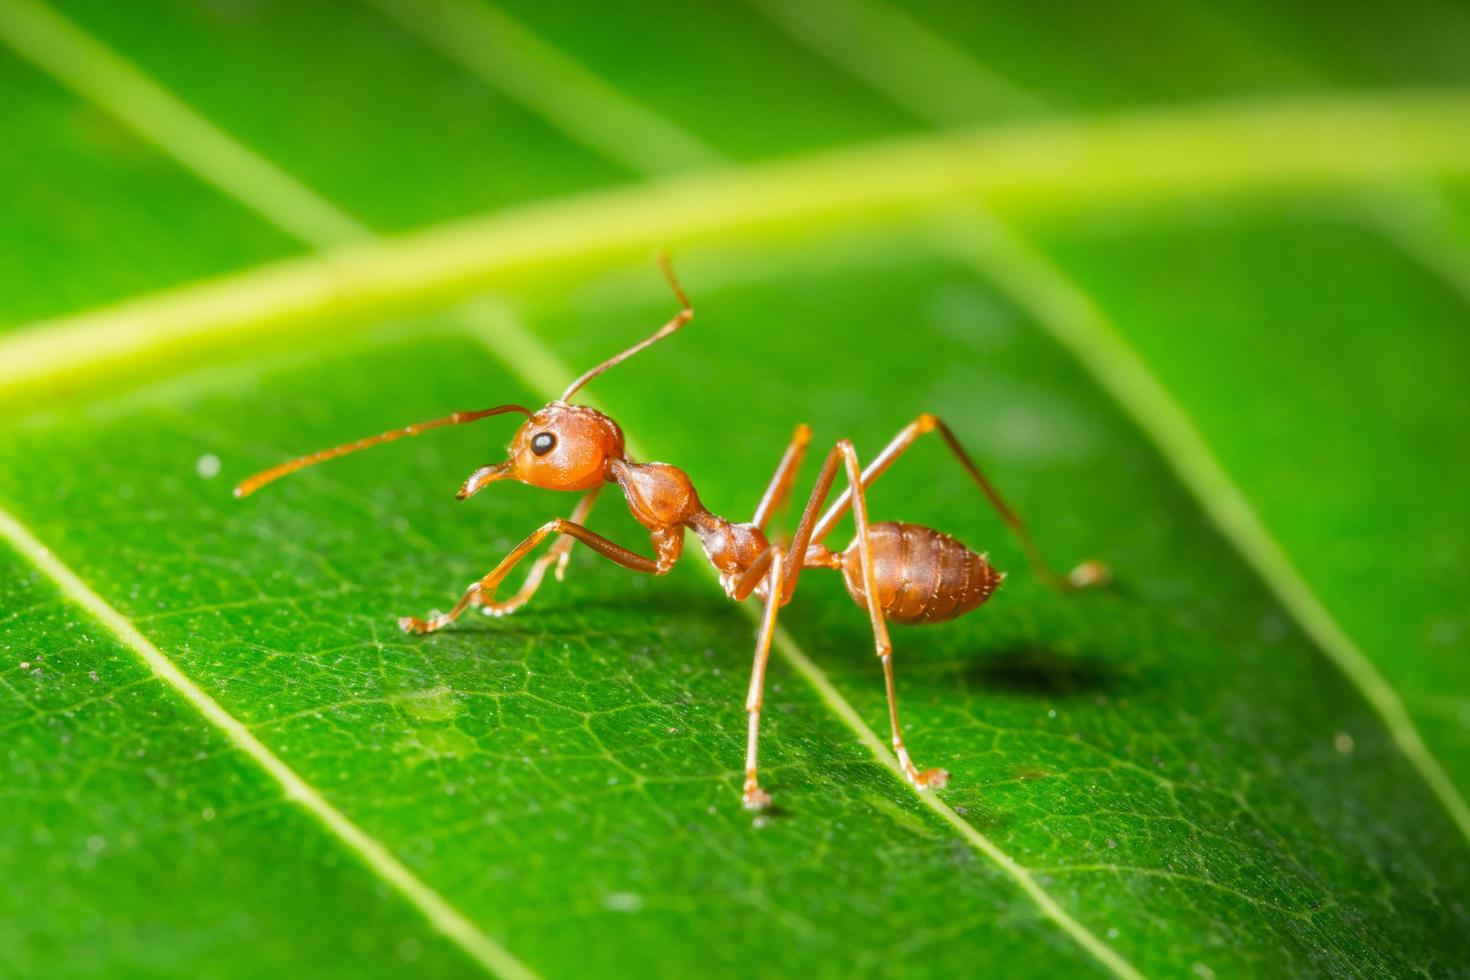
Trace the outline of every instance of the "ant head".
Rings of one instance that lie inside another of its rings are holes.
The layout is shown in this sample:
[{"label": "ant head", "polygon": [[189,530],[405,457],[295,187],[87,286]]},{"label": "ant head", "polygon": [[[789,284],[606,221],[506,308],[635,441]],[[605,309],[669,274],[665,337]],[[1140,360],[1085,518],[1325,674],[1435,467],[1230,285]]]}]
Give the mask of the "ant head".
[{"label": "ant head", "polygon": [[608,462],[624,456],[624,439],[622,431],[612,419],[595,409],[556,401],[531,414],[515,434],[510,447],[510,457],[506,462],[484,467],[472,474],[459,492],[460,500],[469,497],[490,483],[510,479],[544,489],[573,491],[588,490],[606,480]]},{"label": "ant head", "polygon": [[614,420],[592,408],[568,404],[568,400],[591,380],[685,326],[693,316],[692,306],[674,274],[667,254],[660,254],[659,265],[682,307],[672,319],[650,336],[582,374],[563,393],[560,398],[529,416],[512,441],[510,460],[476,470],[460,489],[458,496],[463,500],[494,481],[512,479],[545,489],[577,491],[588,490],[608,478],[608,461],[624,458],[624,437]]}]

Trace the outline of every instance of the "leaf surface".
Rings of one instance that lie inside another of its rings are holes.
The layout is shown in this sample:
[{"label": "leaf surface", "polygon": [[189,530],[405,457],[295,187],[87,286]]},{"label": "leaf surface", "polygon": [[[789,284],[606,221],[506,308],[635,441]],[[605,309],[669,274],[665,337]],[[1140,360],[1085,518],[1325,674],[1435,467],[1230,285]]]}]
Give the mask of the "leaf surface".
[{"label": "leaf surface", "polygon": [[[969,211],[829,233],[798,228],[680,249],[697,325],[595,385],[642,453],[686,467],[709,507],[737,519],[749,512],[795,421],[871,454],[920,410],[947,417],[1061,565],[1096,554],[1116,568],[1118,588],[1075,598],[1049,595],[939,445],[922,445],[873,490],[872,514],[941,526],[1016,573],[983,612],[944,627],[895,630],[902,707],[915,757],[954,773],[939,801],[917,798],[888,768],[883,690],[865,620],[830,574],[806,575],[772,674],[761,751],[778,813],[754,821],[738,807],[751,624],[691,561],[664,580],[633,577],[584,553],[521,614],[418,640],[394,631],[394,616],[438,606],[569,500],[514,486],[457,505],[451,490],[504,443],[496,420],[331,464],[237,504],[227,485],[283,457],[465,406],[551,398],[567,378],[666,319],[671,304],[645,263],[548,268],[471,307],[330,320],[204,359],[147,362],[133,378],[12,401],[0,446],[8,555],[3,619],[11,815],[0,842],[15,901],[0,937],[16,975],[120,973],[238,976],[289,969],[344,975],[526,970],[548,975],[874,972],[897,961],[935,975],[1453,973],[1466,959],[1467,845],[1453,805],[1464,782],[1463,526],[1464,296],[1456,292],[1453,188],[1435,224],[1393,222],[1426,190],[1298,192],[1296,203],[1222,195],[988,217]],[[124,5],[75,1],[50,9],[14,2],[0,29],[26,60],[0,61],[19,96],[17,185],[48,193],[67,174],[66,214],[31,204],[0,215],[27,277],[6,276],[4,324],[18,325],[369,235],[653,176],[728,161],[788,156],[946,125],[1396,81],[1462,85],[1462,66],[1429,16],[1400,30],[1437,57],[1396,60],[1378,49],[1370,12],[1317,39],[1265,6],[1171,10],[1145,36],[1031,4],[979,27],[944,11],[842,4],[806,23],[738,4],[689,18],[673,3],[620,14],[509,2],[492,15],[469,3],[158,8],[145,22]],[[1076,340],[1078,330],[1114,331],[1165,389],[1383,687],[1365,686],[1211,505],[1170,443]],[[945,22],[943,67],[991,86],[974,105],[894,85]],[[485,28],[539,85],[518,91],[463,43]],[[875,28],[892,37],[895,63],[861,66],[843,54]],[[576,123],[596,104],[649,113],[628,133]],[[640,531],[610,497],[592,525],[633,546]],[[102,81],[162,96],[120,122]],[[1373,561],[1385,550],[1419,557],[1386,586]],[[1428,745],[1416,757],[1384,692]],[[1393,408],[1365,426],[1361,400]],[[1300,492],[1306,467],[1324,492]]]}]

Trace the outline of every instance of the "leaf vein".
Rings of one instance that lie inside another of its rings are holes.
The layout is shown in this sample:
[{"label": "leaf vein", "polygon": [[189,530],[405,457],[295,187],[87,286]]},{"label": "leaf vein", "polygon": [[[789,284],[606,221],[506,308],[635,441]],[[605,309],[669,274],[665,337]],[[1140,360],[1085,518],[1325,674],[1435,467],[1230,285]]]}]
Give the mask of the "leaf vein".
[{"label": "leaf vein", "polygon": [[249,728],[192,680],[127,618],[92,589],[4,507],[0,507],[0,536],[50,580],[64,596],[97,620],[135,653],[154,674],[201,715],[229,741],[278,783],[287,799],[304,809],[332,836],[361,859],[367,867],[422,913],[427,921],[487,971],[503,977],[529,980],[536,975],[480,930],[398,860],[382,843],[359,827],[250,732]]}]

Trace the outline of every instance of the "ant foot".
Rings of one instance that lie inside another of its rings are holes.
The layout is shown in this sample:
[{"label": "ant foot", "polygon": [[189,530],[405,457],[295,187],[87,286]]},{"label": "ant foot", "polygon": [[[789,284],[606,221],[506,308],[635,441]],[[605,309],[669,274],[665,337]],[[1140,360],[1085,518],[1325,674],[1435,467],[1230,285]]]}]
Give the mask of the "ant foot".
[{"label": "ant foot", "polygon": [[484,615],[499,618],[511,614],[524,605],[529,597],[515,596],[507,600],[501,601],[495,600],[490,593],[482,592],[476,592],[472,601]]},{"label": "ant foot", "polygon": [[923,771],[910,770],[908,774],[909,781],[918,790],[937,789],[945,787],[949,781],[950,775],[946,770],[936,768]]},{"label": "ant foot", "polygon": [[440,628],[442,624],[438,620],[442,617],[435,617],[428,621],[412,616],[406,616],[398,618],[398,626],[404,633],[419,634],[427,634]]},{"label": "ant foot", "polygon": [[1067,582],[1070,587],[1078,589],[1099,585],[1105,585],[1111,581],[1112,575],[1109,567],[1097,560],[1087,560],[1075,567],[1067,576]]},{"label": "ant foot", "polygon": [[763,810],[771,804],[771,796],[754,783],[748,783],[745,787],[743,795],[743,805],[747,810],[755,812]]}]

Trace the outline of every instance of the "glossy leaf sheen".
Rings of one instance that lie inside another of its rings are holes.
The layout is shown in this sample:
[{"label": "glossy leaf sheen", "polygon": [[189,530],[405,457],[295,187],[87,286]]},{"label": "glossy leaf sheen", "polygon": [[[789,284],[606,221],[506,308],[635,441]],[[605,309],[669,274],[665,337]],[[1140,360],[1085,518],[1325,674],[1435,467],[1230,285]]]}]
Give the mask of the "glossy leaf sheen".
[{"label": "glossy leaf sheen", "polygon": [[[948,418],[1061,566],[1097,555],[1117,570],[1116,589],[1060,598],[1034,582],[1013,542],[938,445],[921,445],[872,492],[873,517],[933,523],[1014,573],[987,607],[958,623],[894,631],[907,738],[920,765],[947,767],[961,832],[881,766],[828,695],[779,655],[772,664],[762,757],[778,810],[755,820],[738,806],[752,625],[691,558],[666,579],[634,577],[578,549],[568,573],[519,614],[417,639],[396,632],[395,616],[440,607],[570,498],[503,484],[461,505],[452,493],[472,468],[500,459],[512,421],[490,420],[331,463],[234,502],[230,483],[284,457],[464,407],[547,400],[574,373],[663,322],[672,304],[648,266],[565,271],[494,300],[533,334],[541,361],[510,364],[495,328],[448,310],[330,325],[203,362],[147,365],[135,379],[5,405],[0,435],[0,506],[328,803],[511,958],[543,976],[812,974],[1069,975],[1134,969],[1145,975],[1453,974],[1470,961],[1466,840],[1358,688],[1312,643],[1146,439],[1003,274],[960,262],[932,227],[902,226],[853,238],[811,237],[680,253],[699,316],[691,328],[589,387],[645,454],[686,467],[712,510],[747,516],[796,421],[812,423],[820,446],[850,435],[866,457],[920,410]],[[1464,701],[1467,449],[1465,294],[1445,264],[1424,263],[1378,219],[1425,189],[1396,198],[1146,204],[1029,220],[1016,226],[1110,320],[1175,396],[1319,597],[1395,690],[1453,782],[1470,788]],[[434,923],[54,581],[32,553],[0,551],[0,871],[0,975],[472,976],[484,965]],[[936,1],[909,12],[1033,99],[939,105],[841,63],[841,35],[814,37],[751,4],[689,17],[673,2],[620,13],[512,1],[501,9],[717,157],[756,159],[923,129],[927,115],[962,122],[1368,83],[1464,84],[1469,57],[1429,14],[1394,26],[1433,55],[1402,58],[1365,10],[1324,36],[1264,3],[1149,12],[1152,34],[1031,3],[978,23]],[[255,152],[366,227],[389,231],[640,177],[498,90],[401,23],[399,5],[160,5],[144,22],[128,5],[68,0],[62,12]],[[12,150],[0,167],[19,204],[0,210],[0,324],[13,326],[307,251],[244,193],[228,198],[27,62],[0,52]],[[884,693],[865,619],[831,573],[810,572],[782,620],[794,644],[885,741]],[[608,494],[590,523],[641,550],[640,531]],[[755,50],[764,68],[732,99]]]}]

